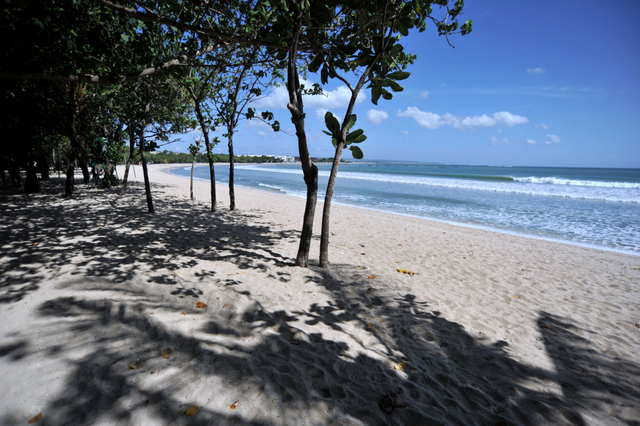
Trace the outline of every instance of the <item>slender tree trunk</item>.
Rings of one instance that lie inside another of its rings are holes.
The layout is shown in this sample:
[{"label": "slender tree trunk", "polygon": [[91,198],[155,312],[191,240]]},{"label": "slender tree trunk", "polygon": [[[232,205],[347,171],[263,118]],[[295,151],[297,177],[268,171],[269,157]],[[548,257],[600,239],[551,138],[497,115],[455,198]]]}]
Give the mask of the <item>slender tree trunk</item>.
[{"label": "slender tree trunk", "polygon": [[49,177],[49,164],[45,156],[43,155],[38,158],[38,168],[41,175],[41,179],[45,180],[50,178]]},{"label": "slender tree trunk", "polygon": [[76,162],[79,143],[77,138],[76,121],[75,105],[71,104],[71,113],[68,130],[71,143],[71,153],[69,159],[69,163],[66,172],[65,197],[72,197],[75,184],[75,176],[74,178],[75,171],[74,162]]},{"label": "slender tree trunk", "polygon": [[200,108],[200,102],[194,96],[195,104],[195,108],[199,123],[201,127],[203,134],[207,153],[207,157],[209,165],[210,176],[211,194],[211,211],[216,213],[217,207],[215,173],[213,158],[212,153],[212,146],[209,137],[208,129],[205,122],[204,117]]},{"label": "slender tree trunk", "polygon": [[128,180],[129,170],[130,165],[132,164],[135,150],[135,130],[129,131],[130,139],[130,151],[129,156],[126,162],[121,188],[121,197],[125,194]]},{"label": "slender tree trunk", "polygon": [[230,210],[233,211],[236,209],[235,201],[234,180],[234,162],[233,139],[233,133],[232,128],[229,132],[228,140],[229,158],[230,163],[229,166],[229,186],[230,206]]},{"label": "slender tree trunk", "polygon": [[72,197],[75,183],[74,172],[73,158],[70,158],[68,166],[66,170],[65,194],[65,197]]},{"label": "slender tree trunk", "polygon": [[330,225],[330,212],[335,183],[342,153],[345,145],[341,142],[337,144],[337,145],[326,191],[323,208],[320,249],[320,255],[319,266],[322,268],[328,268],[328,254]]},{"label": "slender tree trunk", "polygon": [[193,179],[195,163],[196,159],[196,155],[193,155],[192,162],[191,174],[190,185],[190,200],[192,201],[194,200],[193,191]]},{"label": "slender tree trunk", "polygon": [[90,174],[88,168],[86,159],[81,156],[80,157],[79,162],[79,166],[82,171],[84,184],[89,184],[90,180]]},{"label": "slender tree trunk", "polygon": [[33,193],[40,192],[40,188],[36,173],[36,168],[33,161],[29,161],[26,168],[26,176],[24,192],[27,193]]},{"label": "slender tree trunk", "polygon": [[304,178],[307,188],[307,192],[303,224],[299,247],[295,263],[296,266],[307,267],[313,230],[313,224],[317,199],[318,177],[318,170],[311,160],[307,142],[304,121],[305,115],[296,61],[297,47],[301,28],[297,24],[294,33],[294,38],[291,44],[289,52],[289,59],[287,75],[287,86],[289,97],[289,102],[287,106],[291,113],[292,117],[292,121],[295,127],[298,140],[298,146]]},{"label": "slender tree trunk", "polygon": [[[145,152],[145,144],[144,133],[146,126],[146,117],[142,120],[139,131],[140,151],[144,178],[145,190],[148,208],[149,213],[154,213],[154,209],[152,197],[150,187],[146,157]],[[145,116],[148,112],[150,107],[150,103],[147,103],[145,110]]]}]

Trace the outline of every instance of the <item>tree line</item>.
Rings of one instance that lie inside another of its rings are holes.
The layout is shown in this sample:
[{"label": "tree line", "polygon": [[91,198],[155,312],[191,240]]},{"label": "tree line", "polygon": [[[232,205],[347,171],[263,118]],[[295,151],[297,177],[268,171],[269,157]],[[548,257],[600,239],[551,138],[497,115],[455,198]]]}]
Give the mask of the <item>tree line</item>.
[{"label": "tree line", "polygon": [[[148,157],[148,161],[155,163],[191,163],[195,157],[190,153],[171,152],[165,149],[164,151],[151,153]],[[283,159],[265,155],[255,156],[243,155],[234,156],[234,161],[237,163],[284,163]],[[214,164],[215,163],[230,163],[230,154],[219,154],[212,154]],[[208,159],[207,155],[203,153],[197,153],[194,160],[199,163],[207,163]]]},{"label": "tree line", "polygon": [[[19,169],[26,168],[25,192],[38,190],[36,168],[51,164],[66,171],[65,197],[73,196],[75,166],[82,170],[84,184],[89,182],[91,166],[104,165],[106,185],[115,183],[113,169],[125,146],[128,152],[121,193],[125,194],[129,165],[137,159],[142,162],[148,211],[154,211],[147,170],[148,154],[176,134],[196,129],[202,132],[211,181],[211,212],[217,211],[213,147],[221,141],[210,133],[221,129],[228,148],[230,209],[236,209],[233,186],[234,138],[240,120],[262,120],[277,132],[281,128],[270,111],[258,111],[249,105],[277,85],[287,87],[287,106],[293,124],[307,195],[296,265],[307,266],[318,190],[318,170],[309,152],[305,127],[304,96],[322,93],[322,87],[331,80],[346,85],[351,95],[341,122],[329,111],[325,116],[326,133],[335,150],[322,215],[320,267],[328,266],[329,218],[335,180],[344,149],[357,159],[365,155],[359,145],[367,138],[362,129],[356,129],[355,101],[361,90],[369,90],[372,103],[393,99],[393,93],[404,90],[399,82],[409,77],[408,67],[415,61],[415,55],[405,52],[402,40],[411,31],[423,33],[429,23],[448,43],[453,34],[467,35],[473,27],[470,20],[459,23],[464,7],[463,0],[269,0],[186,2],[178,0],[67,0],[52,2],[24,1],[3,3],[0,19],[0,36],[9,41],[0,60],[1,107],[7,113],[0,117],[0,131],[5,141],[0,156],[0,168],[9,170],[12,181],[19,180]],[[321,83],[306,88],[300,79],[309,74],[317,75]]]}]

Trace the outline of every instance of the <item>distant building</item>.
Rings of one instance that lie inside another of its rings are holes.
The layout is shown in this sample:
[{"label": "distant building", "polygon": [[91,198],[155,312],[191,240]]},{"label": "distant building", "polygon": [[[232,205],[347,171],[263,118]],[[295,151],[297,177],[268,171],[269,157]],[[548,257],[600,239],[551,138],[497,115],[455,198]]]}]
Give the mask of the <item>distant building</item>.
[{"label": "distant building", "polygon": [[279,160],[281,160],[286,163],[291,163],[295,162],[295,157],[291,156],[270,155],[265,155],[261,154],[259,155],[250,155],[248,156],[259,157],[268,157],[273,158]]}]

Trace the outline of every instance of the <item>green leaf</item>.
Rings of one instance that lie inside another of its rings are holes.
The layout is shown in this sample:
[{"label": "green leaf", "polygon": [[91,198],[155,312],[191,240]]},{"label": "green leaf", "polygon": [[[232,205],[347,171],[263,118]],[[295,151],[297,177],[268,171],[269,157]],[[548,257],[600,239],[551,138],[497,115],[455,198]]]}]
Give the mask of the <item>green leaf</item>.
[{"label": "green leaf", "polygon": [[348,142],[350,143],[348,144],[355,143],[360,143],[366,140],[367,138],[367,136],[363,134]]},{"label": "green leaf", "polygon": [[309,67],[309,71],[313,73],[317,72],[320,67],[323,63],[323,61],[324,57],[322,53],[320,53],[310,62]]},{"label": "green leaf", "polygon": [[373,85],[372,92],[372,103],[377,106],[377,103],[382,93],[382,84],[379,80]]},{"label": "green leaf", "polygon": [[328,80],[329,73],[328,68],[325,63],[321,70],[321,81],[323,85],[326,84],[327,84]]},{"label": "green leaf", "polygon": [[386,80],[389,82],[391,89],[395,92],[400,92],[404,90],[402,86],[401,86],[396,82],[392,80]]},{"label": "green leaf", "polygon": [[323,133],[329,136],[333,137],[333,135],[331,133],[324,130],[322,130]]},{"label": "green leaf", "polygon": [[353,142],[356,138],[364,134],[364,132],[362,129],[358,129],[348,134],[346,138],[346,142],[349,143]]},{"label": "green leaf", "polygon": [[356,114],[352,114],[350,117],[349,122],[347,126],[347,131],[351,131],[349,130],[353,127],[357,120],[357,116]]},{"label": "green leaf", "polygon": [[332,138],[332,143],[334,147],[337,147],[337,140],[336,138]]},{"label": "green leaf", "polygon": [[397,20],[396,21],[396,29],[405,37],[409,35],[408,29],[405,25],[403,21],[404,20],[399,19]]},{"label": "green leaf", "polygon": [[364,155],[363,154],[362,150],[357,146],[352,146],[348,148],[352,153],[352,155],[354,159],[362,159]]},{"label": "green leaf", "polygon": [[333,115],[332,113],[328,111],[325,115],[325,124],[327,128],[332,134],[333,137],[337,139],[340,135],[340,125],[338,121]]},{"label": "green leaf", "polygon": [[409,77],[410,75],[410,73],[409,72],[399,71],[395,71],[395,72],[388,74],[386,77],[390,79],[397,80],[403,80]]}]

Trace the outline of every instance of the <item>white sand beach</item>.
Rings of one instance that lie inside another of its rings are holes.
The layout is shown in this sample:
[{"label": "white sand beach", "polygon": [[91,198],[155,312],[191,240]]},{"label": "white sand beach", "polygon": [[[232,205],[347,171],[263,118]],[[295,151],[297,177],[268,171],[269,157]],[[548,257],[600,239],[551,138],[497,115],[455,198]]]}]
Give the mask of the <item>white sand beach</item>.
[{"label": "white sand beach", "polygon": [[[189,180],[165,172],[180,165],[150,165],[149,169],[156,214],[147,213],[141,169],[137,165],[125,197],[118,189],[101,190],[77,184],[73,199],[63,199],[63,179],[43,183],[41,194],[0,194],[0,425],[22,425],[42,413],[36,425],[604,425],[640,425],[640,257],[337,205],[332,206],[329,269],[294,267],[305,200],[236,187],[237,212],[230,212],[227,186],[217,185],[218,213],[209,212],[209,182],[195,181],[196,202],[189,201]],[[314,235],[319,235],[322,203],[317,204]],[[319,238],[314,238],[310,257],[318,259]],[[188,417],[184,411],[198,405],[197,414]]]}]

